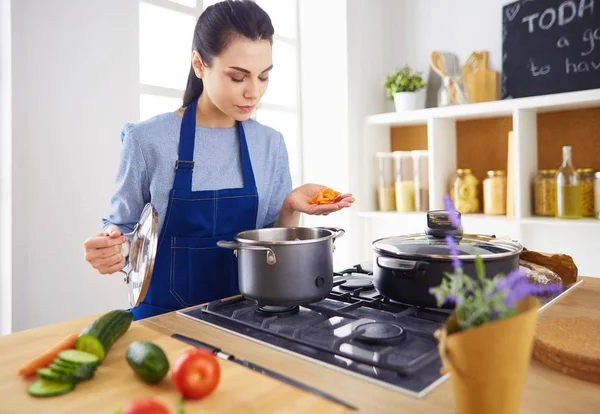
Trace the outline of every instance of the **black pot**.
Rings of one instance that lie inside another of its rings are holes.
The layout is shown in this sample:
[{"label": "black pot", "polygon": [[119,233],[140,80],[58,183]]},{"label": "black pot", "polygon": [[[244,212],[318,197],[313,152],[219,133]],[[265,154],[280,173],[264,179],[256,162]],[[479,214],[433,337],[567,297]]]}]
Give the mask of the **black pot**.
[{"label": "black pot", "polygon": [[[507,274],[519,268],[519,258],[523,248],[519,243],[507,240],[499,240],[492,236],[474,235],[469,234],[461,235],[447,222],[443,223],[438,220],[434,223],[432,217],[449,213],[442,211],[428,212],[428,227],[424,234],[415,234],[383,238],[372,242],[374,286],[382,295],[399,302],[426,307],[437,307],[436,298],[428,291],[432,287],[440,285],[446,273],[453,273],[452,259],[446,237],[451,234],[457,244],[459,255],[465,274],[476,278],[474,262],[477,254],[482,258],[486,271],[486,277],[492,277],[499,273]],[[452,303],[443,305],[444,308],[454,308]]]}]

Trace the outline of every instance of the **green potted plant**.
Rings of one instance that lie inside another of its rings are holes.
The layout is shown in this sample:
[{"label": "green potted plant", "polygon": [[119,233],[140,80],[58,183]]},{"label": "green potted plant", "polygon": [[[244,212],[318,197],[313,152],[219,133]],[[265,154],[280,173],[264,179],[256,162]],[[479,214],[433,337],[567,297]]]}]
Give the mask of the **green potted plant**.
[{"label": "green potted plant", "polygon": [[[476,275],[465,275],[460,258],[460,252],[455,236],[447,236],[446,240],[452,256],[454,272],[446,274],[441,285],[430,288],[430,293],[436,297],[439,306],[447,302],[454,303],[454,310],[442,328],[435,332],[444,370],[450,372],[454,399],[457,412],[461,414],[518,414],[526,376],[530,362],[538,310],[540,303],[536,296],[562,292],[562,284],[537,285],[529,282],[524,272],[520,268],[507,275],[499,274],[487,278],[483,260],[477,255],[475,263]],[[463,232],[459,217],[448,195],[443,198],[453,226],[459,234]]]},{"label": "green potted plant", "polygon": [[395,69],[386,75],[384,82],[384,86],[386,90],[387,98],[394,101],[396,111],[399,112],[417,109],[421,109],[425,107],[426,88],[427,84],[423,80],[420,72],[413,71],[407,64],[402,69]]}]

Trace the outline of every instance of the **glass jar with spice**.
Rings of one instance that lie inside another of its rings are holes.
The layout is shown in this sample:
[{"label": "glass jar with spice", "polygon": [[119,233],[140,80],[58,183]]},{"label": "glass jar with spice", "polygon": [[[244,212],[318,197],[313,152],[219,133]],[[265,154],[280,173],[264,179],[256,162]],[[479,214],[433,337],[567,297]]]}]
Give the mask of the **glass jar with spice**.
[{"label": "glass jar with spice", "polygon": [[582,208],[581,206],[582,217],[594,217],[595,215],[594,198],[595,200],[594,191],[594,168],[580,168],[576,170],[580,175],[580,180],[582,199]]},{"label": "glass jar with spice", "polygon": [[378,170],[379,172],[377,194],[378,206],[379,211],[392,211],[396,210],[395,191],[394,159],[391,152],[378,152],[376,156],[378,164]]},{"label": "glass jar with spice", "polygon": [[395,186],[396,210],[400,212],[408,212],[415,211],[415,189],[413,165],[413,159],[410,151],[393,151],[395,170]]},{"label": "glass jar with spice", "polygon": [[555,216],[556,210],[556,177],[557,169],[540,169],[536,177],[534,185],[534,214],[540,216]]},{"label": "glass jar with spice", "polygon": [[471,169],[457,169],[452,181],[450,194],[456,210],[462,214],[476,213],[480,210],[479,206],[478,189],[479,180],[474,176]]},{"label": "glass jar with spice", "polygon": [[428,151],[420,150],[414,150],[412,152],[414,167],[415,197],[415,211],[429,211],[429,177],[428,162],[429,158]]},{"label": "glass jar with spice", "polygon": [[503,170],[487,170],[487,176],[483,181],[483,205],[485,214],[496,215],[506,215],[506,172]]}]

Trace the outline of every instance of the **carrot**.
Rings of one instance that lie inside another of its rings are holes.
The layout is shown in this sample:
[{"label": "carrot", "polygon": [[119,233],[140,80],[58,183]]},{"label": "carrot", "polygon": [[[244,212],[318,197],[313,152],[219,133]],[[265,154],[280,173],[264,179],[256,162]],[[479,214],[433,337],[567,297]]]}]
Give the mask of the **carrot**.
[{"label": "carrot", "polygon": [[38,369],[48,367],[58,356],[61,351],[75,348],[75,344],[79,334],[77,333],[73,333],[54,345],[38,356],[26,363],[19,371],[20,376],[28,377],[36,373]]},{"label": "carrot", "polygon": [[309,199],[309,204],[330,204],[334,203],[337,196],[341,194],[341,193],[334,190],[330,188],[325,188],[316,195],[310,198]]}]

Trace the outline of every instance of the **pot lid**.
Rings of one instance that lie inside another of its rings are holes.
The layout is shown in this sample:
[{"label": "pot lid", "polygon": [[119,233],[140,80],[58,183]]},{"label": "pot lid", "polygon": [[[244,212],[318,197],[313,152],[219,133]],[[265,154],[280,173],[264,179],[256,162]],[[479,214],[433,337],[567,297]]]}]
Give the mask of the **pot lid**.
[{"label": "pot lid", "polygon": [[[451,255],[450,248],[445,237],[434,236],[423,234],[413,234],[410,235],[390,237],[377,240],[373,242],[373,250],[379,253],[401,257],[416,257],[426,259],[451,260]],[[475,259],[477,254],[483,259],[497,259],[512,256],[521,252],[522,248],[520,244],[507,240],[503,240],[492,237],[468,234],[461,236],[453,236],[457,246],[459,259],[464,260],[468,260]]]},{"label": "pot lid", "polygon": [[148,291],[152,275],[157,248],[158,232],[158,214],[151,204],[147,203],[143,210],[139,221],[132,232],[125,235],[131,237],[131,242],[129,252],[129,269],[126,274],[125,281],[129,289],[128,293],[130,306],[134,307],[143,301]]}]

